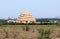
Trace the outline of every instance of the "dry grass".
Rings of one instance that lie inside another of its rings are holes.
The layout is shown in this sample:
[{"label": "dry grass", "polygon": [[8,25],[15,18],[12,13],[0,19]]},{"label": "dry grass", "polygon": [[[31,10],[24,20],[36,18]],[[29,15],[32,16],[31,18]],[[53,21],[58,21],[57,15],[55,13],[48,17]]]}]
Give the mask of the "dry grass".
[{"label": "dry grass", "polygon": [[5,26],[1,26],[0,29],[0,39],[7,39],[5,38],[5,34],[3,30],[4,29],[8,29],[9,35],[9,39],[14,39],[13,36],[14,36],[14,32],[18,32],[16,39],[37,39],[37,38],[39,35],[38,31],[36,30],[40,28],[47,29],[51,29],[53,31],[50,36],[52,38],[59,37],[60,39],[60,26],[54,25],[32,25],[28,26],[30,27],[30,30],[28,31],[23,30],[23,27],[27,26],[25,25],[3,25]]}]

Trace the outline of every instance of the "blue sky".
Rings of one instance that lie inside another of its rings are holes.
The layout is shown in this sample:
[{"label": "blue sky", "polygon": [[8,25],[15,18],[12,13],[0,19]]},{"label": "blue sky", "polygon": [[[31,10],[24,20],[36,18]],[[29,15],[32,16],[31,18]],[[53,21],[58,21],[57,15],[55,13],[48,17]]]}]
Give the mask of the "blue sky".
[{"label": "blue sky", "polygon": [[6,18],[10,17],[13,18],[17,18],[19,16],[17,15],[21,15],[19,14],[24,11],[25,10],[26,10],[30,11],[35,18],[47,18],[60,17],[60,0],[0,0],[0,18]]}]

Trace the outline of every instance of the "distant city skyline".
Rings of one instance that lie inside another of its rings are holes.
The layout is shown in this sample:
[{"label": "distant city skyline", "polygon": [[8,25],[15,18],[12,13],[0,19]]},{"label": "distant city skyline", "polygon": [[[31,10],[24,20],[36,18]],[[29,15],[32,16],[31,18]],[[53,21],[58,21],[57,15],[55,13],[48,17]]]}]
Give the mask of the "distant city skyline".
[{"label": "distant city skyline", "polygon": [[54,17],[59,18],[60,18],[60,0],[0,0],[0,19],[3,18],[7,19],[9,17],[13,18],[17,18],[24,10],[26,10],[30,11],[32,15],[36,18],[56,18]]}]

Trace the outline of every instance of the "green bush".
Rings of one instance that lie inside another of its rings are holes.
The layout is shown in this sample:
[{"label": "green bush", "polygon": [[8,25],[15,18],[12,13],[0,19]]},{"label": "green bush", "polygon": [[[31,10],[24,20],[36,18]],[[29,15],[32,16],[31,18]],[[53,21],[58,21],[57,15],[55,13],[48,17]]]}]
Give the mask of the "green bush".
[{"label": "green bush", "polygon": [[26,31],[29,31],[30,30],[29,25],[26,25]]},{"label": "green bush", "polygon": [[52,33],[50,29],[46,30],[42,29],[38,29],[38,31],[41,35],[40,39],[49,39],[50,34]]},{"label": "green bush", "polygon": [[42,37],[44,33],[44,29],[38,29],[38,31],[41,35],[41,37]]},{"label": "green bush", "polygon": [[50,29],[44,31],[46,32],[44,33],[46,38],[49,39],[50,34],[52,33]]}]

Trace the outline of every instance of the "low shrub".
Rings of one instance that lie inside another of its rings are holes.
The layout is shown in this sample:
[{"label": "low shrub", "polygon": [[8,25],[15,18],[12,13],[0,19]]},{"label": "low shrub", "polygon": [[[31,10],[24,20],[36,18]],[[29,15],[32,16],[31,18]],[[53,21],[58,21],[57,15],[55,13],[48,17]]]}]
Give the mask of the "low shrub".
[{"label": "low shrub", "polygon": [[38,32],[42,35],[38,38],[43,39],[49,39],[50,34],[52,33],[50,29],[46,30],[42,29],[38,29]]},{"label": "low shrub", "polygon": [[9,38],[9,34],[8,29],[3,29],[3,30],[5,34],[5,38]]},{"label": "low shrub", "polygon": [[29,31],[30,30],[29,25],[26,25],[26,31]]},{"label": "low shrub", "polygon": [[19,33],[20,32],[14,32],[13,34],[13,38],[16,39]]}]

